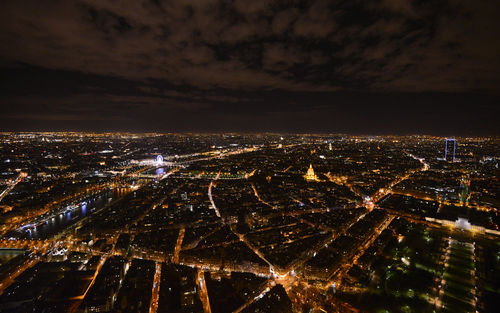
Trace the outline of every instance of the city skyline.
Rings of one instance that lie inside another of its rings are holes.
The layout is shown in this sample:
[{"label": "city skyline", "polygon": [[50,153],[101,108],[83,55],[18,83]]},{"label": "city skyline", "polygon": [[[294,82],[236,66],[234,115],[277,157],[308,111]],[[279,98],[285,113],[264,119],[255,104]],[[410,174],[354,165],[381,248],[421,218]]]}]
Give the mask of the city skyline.
[{"label": "city skyline", "polygon": [[435,312],[444,313],[497,312],[500,287],[500,25],[498,0],[173,0],[21,0],[0,2],[0,313],[278,313]]},{"label": "city skyline", "polygon": [[500,278],[499,155],[499,137],[455,138],[454,158],[444,158],[447,139],[433,136],[375,136],[275,134],[205,134],[47,133],[0,133],[0,311],[12,313],[38,312],[69,313],[107,312],[120,313],[232,313],[409,312],[496,312]]}]

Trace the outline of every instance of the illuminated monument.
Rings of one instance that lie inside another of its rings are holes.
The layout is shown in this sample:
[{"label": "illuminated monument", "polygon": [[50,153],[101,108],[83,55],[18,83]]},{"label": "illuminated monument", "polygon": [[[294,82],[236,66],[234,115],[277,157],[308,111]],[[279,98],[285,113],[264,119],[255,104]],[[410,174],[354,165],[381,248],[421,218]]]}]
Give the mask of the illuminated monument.
[{"label": "illuminated monument", "polygon": [[304,176],[304,178],[308,181],[318,181],[318,177],[315,175],[314,170],[312,166],[312,164],[310,164],[310,168],[309,166],[307,173]]},{"label": "illuminated monument", "polygon": [[[455,139],[446,139],[445,144],[445,152],[444,159],[445,161],[449,161],[448,157],[449,158],[451,158],[451,161],[454,162],[455,160],[456,141]],[[452,157],[449,155],[452,154]],[[452,145],[453,147],[453,148],[451,147]]]},{"label": "illuminated monument", "polygon": [[467,176],[463,176],[461,179],[459,191],[459,199],[461,206],[468,205],[470,198],[470,178]]},{"label": "illuminated monument", "polygon": [[164,160],[162,156],[163,155],[157,155],[156,159],[155,160],[156,164],[159,165],[163,164]]}]

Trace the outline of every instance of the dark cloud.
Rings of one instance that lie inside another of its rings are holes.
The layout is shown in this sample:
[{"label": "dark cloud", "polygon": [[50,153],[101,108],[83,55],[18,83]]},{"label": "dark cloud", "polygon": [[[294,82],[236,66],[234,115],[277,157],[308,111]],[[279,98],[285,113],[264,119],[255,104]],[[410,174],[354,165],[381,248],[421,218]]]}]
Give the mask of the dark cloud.
[{"label": "dark cloud", "polygon": [[[339,130],[384,128],[364,117],[359,119],[352,112],[364,114],[378,107],[388,111],[393,120],[407,120],[406,112],[421,112],[407,106],[429,108],[427,102],[442,107],[437,112],[445,114],[460,105],[472,107],[477,103],[494,114],[470,113],[469,124],[479,127],[478,132],[498,132],[498,126],[489,123],[489,117],[500,113],[495,105],[500,92],[500,40],[496,33],[500,23],[496,16],[496,1],[408,1],[386,0],[368,2],[359,0],[341,1],[188,1],[111,1],[89,0],[42,2],[22,0],[0,4],[0,65],[5,83],[0,94],[4,127],[12,127],[24,118],[31,121],[61,121],[61,128],[69,121],[78,122],[91,121],[89,129],[109,120],[108,127],[117,127],[122,120],[138,129],[151,125],[168,130],[195,128],[181,123],[190,119],[204,129],[217,128],[216,121],[230,127],[244,125],[246,120],[261,121],[254,130],[269,128],[271,116],[288,119],[280,123],[285,131],[301,120],[298,112],[306,117],[304,127],[316,128],[325,117],[338,113],[340,129],[333,127],[323,129]],[[167,125],[163,125],[150,112],[178,116]],[[412,132],[411,124],[394,123],[396,131]],[[431,124],[434,119],[423,123],[434,132],[440,130]],[[443,129],[454,129],[453,123],[441,123]],[[414,131],[426,131],[417,126]]]}]

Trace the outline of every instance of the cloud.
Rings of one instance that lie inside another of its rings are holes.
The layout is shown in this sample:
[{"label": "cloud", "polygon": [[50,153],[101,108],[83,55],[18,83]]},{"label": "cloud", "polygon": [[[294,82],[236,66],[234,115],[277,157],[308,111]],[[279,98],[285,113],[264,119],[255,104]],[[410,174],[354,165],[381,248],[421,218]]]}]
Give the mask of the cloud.
[{"label": "cloud", "polygon": [[[500,25],[493,12],[493,1],[486,1],[476,4],[464,1],[427,3],[388,0],[366,4],[362,1],[334,4],[328,1],[313,1],[305,5],[291,2],[287,5],[266,1],[237,1],[232,5],[218,1],[133,1],[107,2],[92,0],[56,1],[42,5],[37,1],[7,2],[0,14],[1,39],[5,47],[0,54],[3,63],[13,64],[18,62],[54,69],[70,70],[121,77],[134,80],[161,79],[177,85],[186,84],[205,89],[216,87],[248,89],[265,87],[287,89],[320,87],[334,90],[353,86],[362,81],[365,88],[383,88],[387,90],[481,90],[490,91],[497,90],[500,65],[497,57],[500,47],[495,31]],[[436,85],[436,72],[440,73],[441,84]],[[299,62],[302,80],[295,73]],[[342,79],[324,80],[325,75]]]},{"label": "cloud", "polygon": [[[165,112],[249,112],[243,106],[257,107],[260,112],[288,112],[315,106],[309,95],[317,93],[330,95],[339,92],[404,93],[465,93],[498,95],[500,90],[500,40],[496,33],[500,26],[500,20],[496,18],[496,1],[489,0],[474,2],[463,0],[450,2],[441,0],[430,2],[385,0],[368,2],[359,0],[338,2],[324,1],[193,1],[189,0],[169,1],[135,0],[113,1],[86,0],[41,2],[33,0],[3,2],[0,12],[0,66],[9,82],[5,84],[0,99],[5,103],[14,103],[38,116],[62,116],[84,114],[94,120],[106,115],[124,118],[142,115],[140,107]],[[9,116],[22,116],[22,111],[8,111]],[[124,107],[123,114],[114,112],[119,105]],[[41,111],[31,102],[45,105]],[[68,107],[84,110],[68,112]],[[304,93],[310,97],[293,97]]]},{"label": "cloud", "polygon": [[330,8],[330,2],[319,0],[312,3],[312,4],[305,13],[300,15],[294,26],[294,33],[296,36],[317,38],[324,38],[334,30],[335,26],[335,15]]},{"label": "cloud", "polygon": [[298,9],[294,8],[290,8],[290,9],[280,11],[275,14],[272,21],[272,29],[276,35],[280,35],[284,33],[287,29],[289,29],[300,13]]}]

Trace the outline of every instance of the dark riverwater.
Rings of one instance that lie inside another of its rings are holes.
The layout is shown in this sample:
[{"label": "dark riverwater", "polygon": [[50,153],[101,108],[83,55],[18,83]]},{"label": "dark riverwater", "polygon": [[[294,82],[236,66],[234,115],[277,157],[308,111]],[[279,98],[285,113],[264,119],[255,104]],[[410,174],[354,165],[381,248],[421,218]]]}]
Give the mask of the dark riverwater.
[{"label": "dark riverwater", "polygon": [[62,210],[55,214],[47,217],[42,220],[37,220],[36,225],[26,225],[15,232],[15,237],[30,239],[46,239],[51,237],[62,231],[67,227],[77,222],[83,218],[88,216],[97,210],[101,209],[109,203],[123,196],[131,190],[127,188],[115,188],[117,189],[107,190],[95,195],[89,197]]}]

